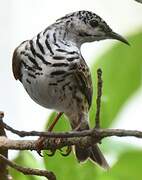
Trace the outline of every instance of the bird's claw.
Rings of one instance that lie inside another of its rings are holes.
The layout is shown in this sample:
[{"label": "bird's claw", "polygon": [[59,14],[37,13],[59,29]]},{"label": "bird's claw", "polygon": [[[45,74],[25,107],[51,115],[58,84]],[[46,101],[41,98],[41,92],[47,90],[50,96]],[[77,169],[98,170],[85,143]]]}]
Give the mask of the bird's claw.
[{"label": "bird's claw", "polygon": [[51,157],[54,156],[54,155],[56,151],[57,150],[49,150],[52,152],[50,154],[48,153],[45,154]]},{"label": "bird's claw", "polygon": [[42,157],[44,157],[41,152],[41,150],[37,150],[38,155]]},{"label": "bird's claw", "polygon": [[71,153],[72,149],[71,145],[70,147],[69,145],[66,150],[66,154],[65,152],[64,154],[62,149],[60,149],[60,154],[63,156],[67,156]]}]

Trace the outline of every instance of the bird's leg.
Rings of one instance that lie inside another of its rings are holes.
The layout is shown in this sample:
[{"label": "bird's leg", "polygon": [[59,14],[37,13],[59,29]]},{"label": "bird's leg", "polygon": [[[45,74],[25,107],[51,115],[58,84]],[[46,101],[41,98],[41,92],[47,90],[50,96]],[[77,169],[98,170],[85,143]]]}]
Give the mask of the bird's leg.
[{"label": "bird's leg", "polygon": [[59,112],[55,118],[53,122],[48,129],[49,132],[51,132],[60,118],[63,114],[63,112]]},{"label": "bird's leg", "polygon": [[72,130],[74,131],[79,131],[80,128],[82,124],[82,122],[80,122],[77,126],[77,127]]},{"label": "bird's leg", "polygon": [[[63,156],[67,156],[71,153],[72,149],[72,146],[67,146],[66,152],[64,153],[63,154],[62,149],[60,149],[62,157]],[[72,130],[74,131],[79,131],[79,130],[81,126],[82,122],[80,122],[77,126],[77,127]]]},{"label": "bird's leg", "polygon": [[[62,149],[61,152],[62,157],[63,156],[67,156],[71,153],[72,149],[72,146],[68,146],[66,150],[66,153],[62,153]],[[74,131],[79,131],[82,124],[82,120],[81,122],[82,116],[80,116],[79,123],[73,130]]]},{"label": "bird's leg", "polygon": [[[64,153],[63,154],[62,149],[60,149],[62,157],[63,156],[67,156],[71,153],[72,149],[72,146],[67,146],[66,152]],[[74,131],[79,131],[80,128],[82,124],[82,122],[80,122],[77,126],[77,127],[72,130]]]},{"label": "bird's leg", "polygon": [[77,126],[72,130],[74,131],[80,131],[80,130],[82,123],[82,114],[80,114],[80,117],[78,122],[79,122]]},{"label": "bird's leg", "polygon": [[[43,144],[46,139],[46,137],[42,137],[42,136],[38,138],[36,145],[38,154],[41,156],[43,156],[41,154],[41,150],[43,146]],[[55,118],[50,126],[47,131],[50,132],[51,132],[60,118],[62,116],[63,112],[59,112]],[[54,152],[51,154],[50,155],[51,157],[53,153],[54,156],[55,152]]]}]

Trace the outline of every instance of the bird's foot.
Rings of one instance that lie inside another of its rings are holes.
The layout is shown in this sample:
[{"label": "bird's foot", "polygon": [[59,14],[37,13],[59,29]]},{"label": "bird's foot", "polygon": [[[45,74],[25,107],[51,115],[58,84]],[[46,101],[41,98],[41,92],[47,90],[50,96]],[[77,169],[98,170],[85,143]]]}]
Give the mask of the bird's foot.
[{"label": "bird's foot", "polygon": [[55,155],[56,151],[57,150],[50,150],[51,153],[50,154],[48,153],[45,154],[51,157]]},{"label": "bird's foot", "polygon": [[[37,154],[38,153],[42,158],[43,156],[43,154],[42,156],[41,151],[43,148],[44,141],[48,138],[44,137],[39,137],[39,138],[36,143]],[[62,116],[63,112],[59,112],[56,116],[54,120],[48,129],[48,132],[51,132],[56,124],[60,118]],[[49,154],[47,155],[49,156],[53,156],[55,153],[55,151],[50,151],[53,153]]]},{"label": "bird's foot", "polygon": [[70,154],[72,150],[72,146],[67,146],[67,149],[65,150],[65,154],[61,148],[60,151],[60,152],[62,156],[66,156],[70,155]]}]

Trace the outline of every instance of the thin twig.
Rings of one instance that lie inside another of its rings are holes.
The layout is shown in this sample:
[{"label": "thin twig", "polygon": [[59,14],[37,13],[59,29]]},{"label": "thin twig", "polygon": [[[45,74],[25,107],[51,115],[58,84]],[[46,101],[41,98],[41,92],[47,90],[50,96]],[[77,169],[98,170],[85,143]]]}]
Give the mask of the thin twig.
[{"label": "thin twig", "polygon": [[96,109],[95,124],[95,128],[100,128],[100,114],[101,102],[102,88],[102,76],[101,78],[102,74],[102,70],[100,69],[98,69],[97,72],[98,85],[97,86],[97,94],[96,105]]},{"label": "thin twig", "polygon": [[56,178],[53,172],[50,172],[46,170],[41,170],[37,169],[27,168],[20,166],[13,162],[7,159],[7,158],[0,154],[0,159],[3,161],[9,166],[24,174],[25,175],[34,175],[46,177],[48,180],[56,180]]},{"label": "thin twig", "polygon": [[81,131],[81,134],[76,131],[72,132],[74,131],[61,133],[59,131],[59,133],[40,131],[36,132],[38,131],[20,131],[15,129],[11,127],[5,123],[3,121],[3,127],[7,130],[15,134],[16,134],[21,137],[30,136],[40,136],[52,138],[57,137],[78,137],[79,134],[79,137],[82,136],[90,135],[90,131],[86,130],[85,131]]},{"label": "thin twig", "polygon": [[18,135],[22,137],[29,136],[41,136],[49,138],[67,138],[80,137],[91,136],[92,134],[92,133],[96,135],[96,137],[105,138],[105,137],[116,136],[133,136],[138,138],[142,138],[142,131],[133,130],[115,129],[93,129],[81,131],[77,131],[63,132],[55,132],[33,131],[20,131],[13,128],[9,126],[5,123],[3,121],[3,127],[7,130],[11,131],[13,133]]}]

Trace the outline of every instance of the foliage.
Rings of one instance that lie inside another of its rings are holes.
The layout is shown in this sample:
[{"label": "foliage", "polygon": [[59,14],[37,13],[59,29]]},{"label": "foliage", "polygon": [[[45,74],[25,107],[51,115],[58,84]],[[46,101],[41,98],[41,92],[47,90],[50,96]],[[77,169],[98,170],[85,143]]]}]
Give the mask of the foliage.
[{"label": "foliage", "polygon": [[136,180],[134,179],[141,180],[142,178],[141,169],[142,155],[142,151],[134,150],[132,151],[127,151],[121,155],[118,159],[118,162],[111,168],[109,172],[105,172],[98,177],[97,180]]},{"label": "foliage", "polygon": [[[36,160],[33,156],[32,154],[27,151],[21,151],[18,155],[14,160],[14,162],[25,167],[28,167],[35,168],[39,167],[38,161],[36,161]],[[9,168],[10,172],[10,173],[12,176],[14,180],[39,180],[38,177],[34,176],[25,176],[21,173],[18,172],[12,168]]]},{"label": "foliage", "polygon": [[[123,107],[123,106],[126,102],[138,89],[141,85],[142,71],[142,56],[141,45],[142,33],[138,33],[138,34],[131,36],[129,39],[131,46],[126,46],[125,44],[119,43],[114,46],[109,50],[102,55],[93,66],[92,71],[92,75],[94,87],[95,90],[96,88],[96,70],[97,68],[101,68],[103,72],[103,91],[102,102],[101,117],[102,127],[109,127],[115,119],[118,114]],[[93,120],[95,109],[95,92],[94,94],[94,100],[92,106],[91,113],[91,120]]]},{"label": "foliage", "polygon": [[[92,67],[92,77],[93,81],[94,89],[96,89],[96,68],[102,68],[103,72],[103,82],[104,80],[103,89],[102,105],[101,114],[101,119],[102,127],[109,127],[115,121],[116,117],[126,103],[133,94],[139,89],[141,85],[142,63],[142,56],[141,45],[142,33],[139,33],[128,38],[131,45],[130,47],[122,44],[123,43],[118,43],[111,48],[100,57],[98,59],[96,63]],[[142,156],[142,152],[132,149],[130,150],[129,146],[125,145],[121,150],[120,156],[116,162],[108,172],[104,172],[103,170],[99,168],[89,161],[81,165],[77,162],[73,153],[67,157],[61,157],[59,150],[54,157],[48,157],[44,151],[45,155],[43,159],[46,168],[55,172],[58,180],[66,179],[69,180],[75,179],[84,180],[88,179],[89,180],[95,179],[98,180],[132,180],[136,179],[138,180],[142,179],[141,169]],[[34,167],[35,160],[27,153],[20,152],[18,156],[15,161],[20,164],[29,166]],[[104,140],[102,145],[105,152],[113,149],[116,152],[120,152],[119,145],[121,144],[117,143],[113,144],[110,138],[108,141]],[[69,130],[70,128],[68,121],[63,115],[62,117],[56,126],[54,131],[62,131]],[[11,170],[11,173],[15,180],[35,180],[35,177],[25,176],[21,175],[15,171]],[[93,126],[96,105],[95,104],[96,91],[95,90],[92,106],[90,113],[90,121]],[[49,124],[55,116],[54,112],[49,119]]]}]

